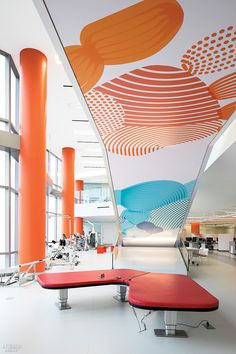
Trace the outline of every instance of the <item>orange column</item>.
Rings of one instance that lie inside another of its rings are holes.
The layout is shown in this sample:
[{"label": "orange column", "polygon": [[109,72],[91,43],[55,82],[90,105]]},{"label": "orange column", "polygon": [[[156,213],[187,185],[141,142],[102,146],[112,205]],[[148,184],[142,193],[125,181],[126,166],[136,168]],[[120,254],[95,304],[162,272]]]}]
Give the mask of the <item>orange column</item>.
[{"label": "orange column", "polygon": [[[20,147],[19,180],[19,263],[25,263],[45,258],[45,254],[46,198],[46,96],[47,74],[47,59],[44,54],[37,50],[28,48],[21,51],[20,56],[21,77],[20,82]],[[44,271],[44,264],[40,263],[37,267],[37,271]]]},{"label": "orange column", "polygon": [[73,148],[67,147],[62,148],[62,215],[62,233],[66,234],[67,237],[69,237],[71,233],[74,233],[74,166],[75,152]]},{"label": "orange column", "polygon": [[[75,217],[74,229],[75,233],[79,233],[82,234],[83,232],[83,218],[79,217]],[[83,181],[81,180],[76,180],[75,183],[75,190],[79,192],[83,191],[84,185]],[[78,203],[81,203],[81,193],[79,193]]]},{"label": "orange column", "polygon": [[200,235],[200,222],[192,222],[191,225],[191,233],[195,235]]}]

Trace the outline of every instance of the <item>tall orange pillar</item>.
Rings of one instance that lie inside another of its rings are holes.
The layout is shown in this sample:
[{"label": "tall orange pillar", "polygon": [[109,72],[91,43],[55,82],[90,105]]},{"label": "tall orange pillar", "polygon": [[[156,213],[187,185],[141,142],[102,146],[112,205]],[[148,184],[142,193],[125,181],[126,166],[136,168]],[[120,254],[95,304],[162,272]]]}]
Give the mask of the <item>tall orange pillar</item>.
[{"label": "tall orange pillar", "polygon": [[[83,218],[79,217],[75,217],[74,229],[75,233],[79,233],[82,234],[83,232]],[[75,190],[78,192],[80,192],[79,195],[78,202],[81,203],[81,191],[83,191],[84,187],[84,184],[82,180],[76,180],[75,183]]]},{"label": "tall orange pillar", "polygon": [[74,166],[75,152],[73,148],[67,147],[62,148],[62,231],[68,238],[74,231]]},{"label": "tall orange pillar", "polygon": [[195,235],[200,235],[200,222],[192,222],[191,225],[191,233]]},{"label": "tall orange pillar", "polygon": [[[28,48],[21,51],[20,58],[21,77],[20,82],[20,148],[19,173],[19,263],[25,263],[38,260],[45,258],[46,210],[46,109],[47,61],[45,55],[39,51],[31,48]],[[41,263],[37,265],[37,271],[44,271],[44,264]]]}]

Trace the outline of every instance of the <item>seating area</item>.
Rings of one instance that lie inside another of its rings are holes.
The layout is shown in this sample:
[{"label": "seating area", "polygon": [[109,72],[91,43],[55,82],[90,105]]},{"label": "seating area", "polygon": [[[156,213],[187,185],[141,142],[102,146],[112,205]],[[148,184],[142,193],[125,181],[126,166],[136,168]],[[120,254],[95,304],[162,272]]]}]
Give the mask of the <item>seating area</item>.
[{"label": "seating area", "polygon": [[0,332],[0,353],[39,354],[120,354],[121,350],[131,354],[236,354],[236,317],[234,312],[236,287],[236,197],[235,179],[236,171],[236,0],[208,0],[204,1],[172,0],[71,0],[67,1],[45,0],[0,1],[0,286],[0,310],[2,326]]},{"label": "seating area", "polygon": [[155,273],[140,271],[132,269],[111,269],[109,270],[98,270],[74,272],[50,273],[45,273],[38,275],[37,279],[39,284],[46,289],[59,289],[59,301],[58,305],[61,310],[69,309],[72,307],[67,303],[68,297],[68,289],[73,288],[87,287],[107,285],[118,285],[118,298],[121,302],[125,302],[127,287],[129,287],[129,291],[127,299],[130,305],[135,308],[157,311],[161,310],[165,311],[164,322],[165,320],[165,336],[174,336],[178,333],[176,329],[177,323],[177,311],[187,311],[204,312],[217,310],[219,305],[219,301],[205,289],[189,277],[184,275]]}]

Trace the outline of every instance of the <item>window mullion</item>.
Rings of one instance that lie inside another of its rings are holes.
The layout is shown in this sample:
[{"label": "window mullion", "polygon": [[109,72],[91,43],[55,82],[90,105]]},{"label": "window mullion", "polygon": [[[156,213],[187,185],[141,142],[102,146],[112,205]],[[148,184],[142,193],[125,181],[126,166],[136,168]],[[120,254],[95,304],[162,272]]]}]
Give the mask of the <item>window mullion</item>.
[{"label": "window mullion", "polygon": [[11,155],[12,154],[8,153],[8,165],[9,177],[8,181],[9,185],[8,194],[8,207],[9,205],[8,211],[9,215],[8,216],[8,225],[9,235],[8,239],[9,257],[9,267],[11,267]]}]

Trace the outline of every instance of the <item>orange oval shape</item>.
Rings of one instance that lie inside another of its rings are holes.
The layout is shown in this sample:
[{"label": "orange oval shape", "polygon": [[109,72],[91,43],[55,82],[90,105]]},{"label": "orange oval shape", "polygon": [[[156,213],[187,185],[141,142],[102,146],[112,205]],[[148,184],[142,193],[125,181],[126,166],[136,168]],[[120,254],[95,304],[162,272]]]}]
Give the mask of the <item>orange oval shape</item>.
[{"label": "orange oval shape", "polygon": [[[65,47],[66,53],[83,91],[85,92],[92,88],[99,79],[102,74],[104,65],[114,65],[132,62],[146,58],[158,52],[169,43],[178,31],[182,24],[184,15],[181,7],[176,0],[161,0],[157,1],[149,0],[145,0],[85,26],[81,33],[81,46],[71,46]],[[77,47],[77,52],[74,51],[75,47]],[[83,47],[83,52],[81,57],[81,51]]]}]

